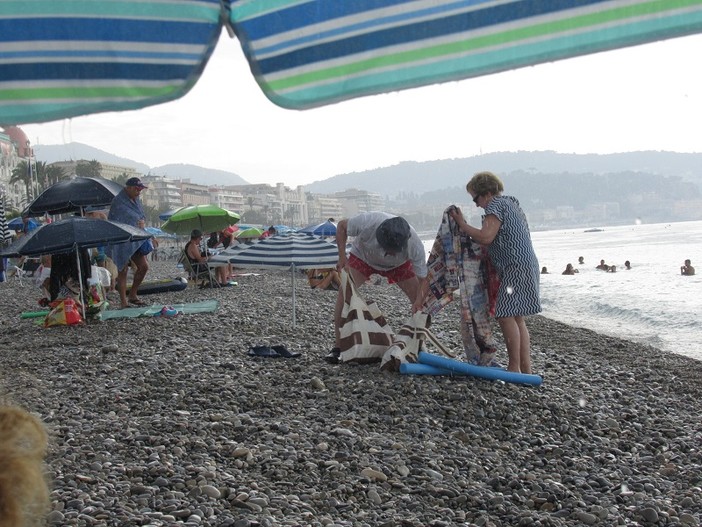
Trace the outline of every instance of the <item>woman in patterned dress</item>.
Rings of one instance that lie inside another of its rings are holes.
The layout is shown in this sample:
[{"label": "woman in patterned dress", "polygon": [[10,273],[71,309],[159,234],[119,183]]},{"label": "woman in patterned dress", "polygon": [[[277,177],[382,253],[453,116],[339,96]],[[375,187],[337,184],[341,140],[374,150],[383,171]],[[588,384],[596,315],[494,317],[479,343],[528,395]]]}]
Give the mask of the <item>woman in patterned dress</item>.
[{"label": "woman in patterned dress", "polygon": [[460,228],[478,243],[488,246],[488,253],[497,270],[500,281],[495,314],[504,336],[509,357],[508,370],[514,372],[531,373],[530,337],[524,317],[541,312],[539,292],[540,268],[532,244],[526,217],[515,197],[501,195],[504,188],[502,181],[492,172],[481,172],[474,175],[465,187],[476,205],[486,210],[481,229],[467,224],[458,210],[451,213]]}]

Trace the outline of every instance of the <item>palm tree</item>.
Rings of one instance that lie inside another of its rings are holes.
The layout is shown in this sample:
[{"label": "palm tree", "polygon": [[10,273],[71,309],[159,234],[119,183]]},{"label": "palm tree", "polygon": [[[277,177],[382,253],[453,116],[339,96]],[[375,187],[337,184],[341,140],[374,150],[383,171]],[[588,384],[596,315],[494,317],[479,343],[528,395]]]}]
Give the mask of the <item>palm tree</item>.
[{"label": "palm tree", "polygon": [[123,172],[113,180],[122,186],[123,186],[127,183],[126,182],[130,177],[126,172]]},{"label": "palm tree", "polygon": [[36,188],[36,195],[38,196],[40,193],[51,185],[47,178],[47,163],[42,161],[36,161],[34,164],[34,177]]},{"label": "palm tree", "polygon": [[248,196],[246,199],[250,210],[253,210],[253,206],[255,199],[253,196]]},{"label": "palm tree", "polygon": [[28,202],[33,197],[32,189],[33,185],[32,181],[33,177],[28,164],[26,161],[20,161],[12,171],[10,180],[10,184],[23,182]]},{"label": "palm tree", "polygon": [[67,178],[67,174],[63,168],[54,164],[52,164],[45,167],[44,177],[46,182],[48,186],[58,183],[58,182]]},{"label": "palm tree", "polygon": [[94,159],[89,162],[82,161],[77,163],[75,171],[77,176],[82,177],[101,177],[102,165],[96,160]]}]

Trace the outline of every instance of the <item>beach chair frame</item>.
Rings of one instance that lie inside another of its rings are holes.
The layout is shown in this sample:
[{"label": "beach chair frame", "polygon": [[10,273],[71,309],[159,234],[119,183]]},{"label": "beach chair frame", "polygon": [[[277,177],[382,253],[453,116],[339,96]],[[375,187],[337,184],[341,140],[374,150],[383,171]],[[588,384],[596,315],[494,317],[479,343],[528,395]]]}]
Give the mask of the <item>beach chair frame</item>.
[{"label": "beach chair frame", "polygon": [[191,263],[184,250],[182,250],[178,262],[182,265],[188,276],[188,281],[193,281],[195,285],[202,280],[203,287],[208,279],[210,287],[221,287],[215,276],[214,277],[215,270],[205,263],[199,265],[200,269],[196,270]]}]

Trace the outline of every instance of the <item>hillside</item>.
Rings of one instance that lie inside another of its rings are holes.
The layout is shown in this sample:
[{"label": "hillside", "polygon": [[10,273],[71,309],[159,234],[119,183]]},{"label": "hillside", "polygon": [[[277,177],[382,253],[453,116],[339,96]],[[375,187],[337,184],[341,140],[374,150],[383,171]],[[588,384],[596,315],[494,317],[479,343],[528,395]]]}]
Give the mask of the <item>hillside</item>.
[{"label": "hillside", "polygon": [[472,174],[481,170],[490,170],[502,176],[515,172],[532,174],[597,175],[620,173],[641,173],[671,177],[678,177],[698,185],[702,184],[702,153],[687,154],[683,153],[646,151],[603,155],[593,154],[562,154],[550,151],[532,152],[519,151],[484,154],[468,158],[420,162],[406,161],[393,166],[339,175],[320,181],[313,182],[305,187],[307,191],[318,193],[330,193],[351,188],[366,189],[394,199],[401,191],[421,193],[457,187],[463,187]]},{"label": "hillside", "polygon": [[35,154],[38,160],[48,163],[71,160],[96,160],[102,163],[119,165],[133,168],[142,174],[161,175],[176,179],[189,179],[195,183],[207,185],[240,185],[249,183],[237,174],[217,169],[211,169],[193,165],[183,164],[170,164],[157,167],[150,167],[145,164],[109,153],[94,147],[80,143],[73,142],[62,145],[38,145],[34,147]]},{"label": "hillside", "polygon": [[194,183],[210,185],[245,185],[249,183],[237,174],[221,170],[205,168],[199,166],[187,164],[170,164],[157,167],[155,167],[150,170],[151,175],[165,176],[172,179],[189,179]]},{"label": "hillside", "polygon": [[119,165],[133,168],[139,172],[145,174],[149,172],[150,168],[146,165],[133,160],[121,157],[91,146],[75,142],[59,145],[35,145],[33,148],[37,160],[45,162],[48,164],[60,161],[67,161],[84,159],[89,161],[94,159],[102,163]]},{"label": "hillside", "polygon": [[[410,194],[430,199],[433,192],[438,202],[445,202],[447,193],[461,192],[470,176],[477,171],[489,169],[502,176],[509,183],[510,191],[523,196],[531,196],[536,188],[550,197],[566,194],[572,198],[564,201],[579,201],[578,195],[593,197],[599,193],[592,186],[603,182],[594,176],[609,176],[614,179],[624,179],[631,190],[660,192],[661,181],[672,190],[692,192],[688,197],[697,197],[697,188],[702,187],[702,154],[647,151],[603,155],[593,154],[562,154],[551,151],[490,153],[466,158],[420,162],[405,161],[396,165],[337,175],[305,186],[306,191],[324,194],[355,188],[376,192],[391,199]],[[144,174],[161,175],[175,179],[189,179],[195,183],[210,185],[240,185],[249,183],[236,173],[186,164],[170,164],[158,167],[151,167],[133,160],[120,157],[82,143],[70,143],[65,145],[36,145],[35,150],[37,159],[48,163],[72,159],[95,159],[101,162],[129,166]],[[516,176],[523,189],[513,186],[517,181],[509,182]],[[678,186],[677,182],[692,183],[693,187]],[[611,188],[612,179],[606,185]],[[539,195],[532,198],[537,202]]]}]

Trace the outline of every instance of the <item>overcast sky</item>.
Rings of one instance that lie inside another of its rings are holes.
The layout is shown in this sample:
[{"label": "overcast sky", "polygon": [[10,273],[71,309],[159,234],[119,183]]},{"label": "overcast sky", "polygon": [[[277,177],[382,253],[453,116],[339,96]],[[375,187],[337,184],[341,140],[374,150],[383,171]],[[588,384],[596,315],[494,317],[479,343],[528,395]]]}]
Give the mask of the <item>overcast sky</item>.
[{"label": "overcast sky", "polygon": [[43,124],[21,126],[33,144],[57,144],[80,142],[154,167],[171,163],[185,163],[235,172],[250,183],[305,184],[340,174],[414,161],[468,157],[481,153],[524,150],[552,150],[565,153],[606,153],[643,150],[702,152],[702,70],[698,67],[702,51],[702,35],[694,36],[546,64],[468,80],[358,99],[306,111],[285,110],[268,101],[256,84],[237,41],[224,35],[198,84],[180,100],[136,111],[100,114]]}]

